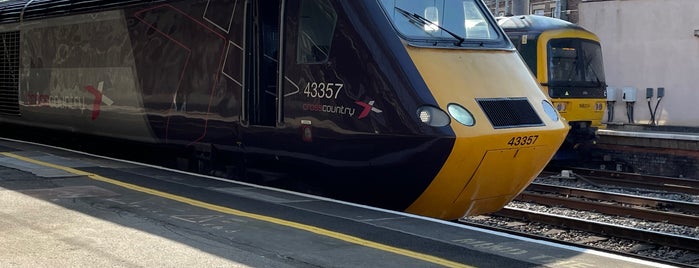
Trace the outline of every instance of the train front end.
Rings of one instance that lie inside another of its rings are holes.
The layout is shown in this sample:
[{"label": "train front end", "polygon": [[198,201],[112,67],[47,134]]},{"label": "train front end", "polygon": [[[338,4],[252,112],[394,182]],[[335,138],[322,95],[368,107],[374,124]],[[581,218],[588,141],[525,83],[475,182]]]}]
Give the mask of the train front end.
[{"label": "train front end", "polygon": [[546,31],[539,36],[537,44],[537,55],[543,55],[537,58],[538,64],[537,77],[559,112],[571,126],[571,130],[565,142],[554,159],[558,160],[575,159],[583,159],[589,157],[592,145],[596,143],[596,130],[605,126],[601,123],[606,109],[606,86],[600,42],[596,35],[584,29],[570,26],[570,28],[564,28]]},{"label": "train front end", "polygon": [[498,23],[511,39],[529,67],[536,75],[538,82],[542,85],[542,89],[552,100],[553,104],[571,127],[570,131],[563,145],[553,160],[572,160],[589,157],[591,148],[596,141],[596,130],[605,126],[602,122],[606,108],[606,85],[601,46],[599,38],[593,33],[578,25],[559,19],[535,15],[500,17]]},{"label": "train front end", "polygon": [[480,1],[476,0],[463,0],[429,1],[399,1],[381,1],[386,13],[403,41],[404,48],[439,106],[418,111],[421,121],[433,127],[450,127],[454,135],[454,143],[451,152],[441,169],[424,192],[406,211],[412,213],[444,219],[456,219],[466,215],[483,214],[499,210],[520,193],[540,172],[550,160],[565,138],[568,128],[560,118],[555,108],[543,93],[514,48]]}]

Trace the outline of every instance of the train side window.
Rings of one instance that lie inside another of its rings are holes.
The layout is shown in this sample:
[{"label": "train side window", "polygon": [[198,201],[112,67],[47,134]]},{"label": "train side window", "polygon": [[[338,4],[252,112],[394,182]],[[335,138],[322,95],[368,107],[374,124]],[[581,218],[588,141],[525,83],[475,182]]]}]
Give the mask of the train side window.
[{"label": "train side window", "polygon": [[323,63],[327,62],[332,42],[337,19],[337,15],[329,0],[302,0],[301,5],[299,21],[299,29],[297,49],[297,64],[303,64]]}]

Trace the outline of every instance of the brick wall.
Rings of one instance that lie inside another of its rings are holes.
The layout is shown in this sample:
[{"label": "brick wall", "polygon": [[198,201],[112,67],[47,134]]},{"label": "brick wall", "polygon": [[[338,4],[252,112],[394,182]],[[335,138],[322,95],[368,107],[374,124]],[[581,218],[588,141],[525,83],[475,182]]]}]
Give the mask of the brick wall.
[{"label": "brick wall", "polygon": [[[616,171],[616,163],[621,164],[624,171],[653,175],[699,179],[699,140],[687,138],[681,139],[644,138],[602,134],[598,136],[598,142],[593,150],[596,163],[611,163],[605,168]],[[662,126],[630,125],[608,125],[607,129],[633,132],[658,133],[671,133],[689,135],[693,133],[699,133],[699,128],[693,128]]]},{"label": "brick wall", "polygon": [[567,6],[567,10],[570,12],[566,12],[567,20],[573,23],[578,23],[579,21],[579,3],[583,0],[568,0]]},{"label": "brick wall", "polygon": [[680,150],[674,149],[654,148],[631,146],[624,146],[601,144],[596,149],[596,153],[598,153],[600,158],[607,161],[599,161],[600,165],[606,165],[604,169],[611,170],[617,170],[618,167],[623,171],[644,174],[673,177],[679,177],[699,179],[699,153],[695,151]]}]

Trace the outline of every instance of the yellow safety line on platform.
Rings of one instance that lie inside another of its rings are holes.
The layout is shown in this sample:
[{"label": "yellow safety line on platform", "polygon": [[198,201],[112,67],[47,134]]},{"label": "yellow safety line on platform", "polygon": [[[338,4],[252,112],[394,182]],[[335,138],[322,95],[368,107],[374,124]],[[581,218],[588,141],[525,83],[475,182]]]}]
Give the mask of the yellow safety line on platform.
[{"label": "yellow safety line on platform", "polygon": [[428,262],[448,267],[473,267],[468,265],[446,260],[441,258],[404,249],[390,246],[352,236],[305,224],[242,211],[208,203],[152,189],[135,185],[104,177],[100,175],[54,164],[37,160],[6,152],[0,152],[0,154],[9,157],[35,164],[65,171],[74,174],[88,177],[94,180],[100,181],[136,191],[158,196],[183,203],[202,208],[227,214],[250,218],[298,229],[352,243],[393,253]]}]

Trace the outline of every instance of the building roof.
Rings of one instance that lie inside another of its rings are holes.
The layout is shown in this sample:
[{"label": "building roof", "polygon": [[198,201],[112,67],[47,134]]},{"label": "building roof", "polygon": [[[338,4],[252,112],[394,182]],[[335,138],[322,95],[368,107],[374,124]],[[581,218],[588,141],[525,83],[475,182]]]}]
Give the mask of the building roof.
[{"label": "building roof", "polygon": [[497,17],[498,24],[506,31],[519,31],[517,30],[532,32],[542,32],[551,29],[576,29],[585,30],[583,27],[564,20],[545,16],[535,15],[516,15],[518,16],[501,17]]}]

